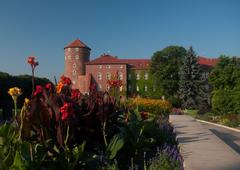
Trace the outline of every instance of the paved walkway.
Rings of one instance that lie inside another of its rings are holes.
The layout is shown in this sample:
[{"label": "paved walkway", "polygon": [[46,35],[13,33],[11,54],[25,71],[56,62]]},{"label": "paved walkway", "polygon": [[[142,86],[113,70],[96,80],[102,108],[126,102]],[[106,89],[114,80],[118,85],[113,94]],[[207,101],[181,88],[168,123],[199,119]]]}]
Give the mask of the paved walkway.
[{"label": "paved walkway", "polygon": [[190,116],[184,115],[171,115],[170,120],[175,129],[179,143],[180,147],[180,151],[184,159],[185,170],[240,170],[240,154],[239,154],[226,144],[212,132],[207,128]]},{"label": "paved walkway", "polygon": [[240,154],[240,132],[238,132],[228,129],[221,127],[206,123],[200,122],[202,125],[208,129],[225,143],[229,146],[239,154]]}]

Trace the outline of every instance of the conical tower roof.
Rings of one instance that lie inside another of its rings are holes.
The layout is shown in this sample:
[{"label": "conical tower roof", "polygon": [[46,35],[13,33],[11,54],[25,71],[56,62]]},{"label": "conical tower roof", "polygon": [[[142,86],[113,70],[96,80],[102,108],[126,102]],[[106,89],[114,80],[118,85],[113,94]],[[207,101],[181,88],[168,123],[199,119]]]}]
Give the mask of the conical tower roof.
[{"label": "conical tower roof", "polygon": [[77,39],[73,41],[66,46],[65,45],[64,49],[69,48],[78,48],[76,47],[81,48],[89,48],[87,49],[91,50],[87,45],[80,41],[80,39]]}]

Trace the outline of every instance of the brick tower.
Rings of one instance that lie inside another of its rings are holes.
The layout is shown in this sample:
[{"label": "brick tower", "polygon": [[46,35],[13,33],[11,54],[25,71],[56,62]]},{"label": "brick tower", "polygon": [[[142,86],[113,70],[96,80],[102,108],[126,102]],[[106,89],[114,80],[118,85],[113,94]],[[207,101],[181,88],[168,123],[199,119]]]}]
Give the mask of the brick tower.
[{"label": "brick tower", "polygon": [[76,39],[68,45],[64,47],[65,61],[65,68],[64,75],[68,77],[72,80],[73,86],[73,88],[78,88],[78,80],[79,76],[81,76],[85,75],[86,70],[85,67],[85,63],[88,62],[89,62],[90,51],[91,49],[78,39]]}]

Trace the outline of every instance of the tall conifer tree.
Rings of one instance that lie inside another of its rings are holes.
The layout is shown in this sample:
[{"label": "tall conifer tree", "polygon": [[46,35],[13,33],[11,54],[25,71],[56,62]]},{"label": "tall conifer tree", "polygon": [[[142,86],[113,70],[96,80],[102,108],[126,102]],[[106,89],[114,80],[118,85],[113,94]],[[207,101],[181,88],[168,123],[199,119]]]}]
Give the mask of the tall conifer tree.
[{"label": "tall conifer tree", "polygon": [[179,84],[179,95],[181,99],[183,108],[189,108],[200,109],[207,101],[206,95],[205,93],[204,86],[202,78],[200,66],[198,63],[198,59],[192,47],[190,47],[185,58],[183,59],[183,63],[180,69],[179,75],[180,79]]}]

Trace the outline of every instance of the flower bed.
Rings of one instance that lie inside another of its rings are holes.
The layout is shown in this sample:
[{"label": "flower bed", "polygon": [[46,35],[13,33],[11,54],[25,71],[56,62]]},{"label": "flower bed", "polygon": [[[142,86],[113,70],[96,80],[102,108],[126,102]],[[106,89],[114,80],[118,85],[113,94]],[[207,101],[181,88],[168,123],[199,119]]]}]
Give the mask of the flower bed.
[{"label": "flower bed", "polygon": [[138,111],[143,112],[147,112],[156,116],[158,116],[158,118],[164,120],[168,120],[169,115],[172,109],[172,107],[171,103],[166,100],[154,99],[149,99],[143,98],[137,97],[139,98],[135,98],[128,104],[131,105],[132,105],[137,108]]},{"label": "flower bed", "polygon": [[[182,159],[178,151],[176,137],[171,126],[166,122],[159,122],[157,115],[148,116],[148,112],[140,112],[130,109],[124,104],[118,105],[115,98],[106,93],[97,92],[94,83],[90,87],[90,91],[89,95],[82,95],[78,90],[70,88],[72,84],[69,78],[62,76],[57,85],[48,84],[44,87],[37,85],[32,94],[31,99],[26,99],[20,113],[16,112],[12,120],[0,126],[0,169],[8,170],[9,169],[67,169],[71,170],[76,169],[155,169],[160,167],[164,169],[182,169]],[[167,101],[154,101],[152,105],[156,108],[151,110],[148,104],[146,108],[155,113],[169,113],[170,105]],[[17,102],[17,98],[13,96],[16,93],[9,93],[13,98],[14,102]],[[161,110],[157,110],[157,104],[161,104]],[[14,96],[21,95],[22,92]],[[138,103],[141,107],[141,103]]]}]

